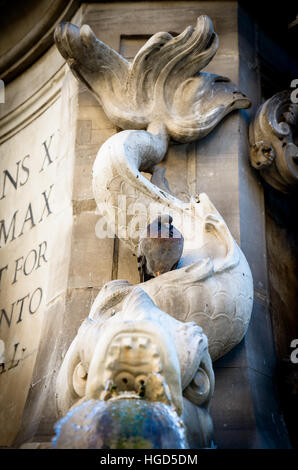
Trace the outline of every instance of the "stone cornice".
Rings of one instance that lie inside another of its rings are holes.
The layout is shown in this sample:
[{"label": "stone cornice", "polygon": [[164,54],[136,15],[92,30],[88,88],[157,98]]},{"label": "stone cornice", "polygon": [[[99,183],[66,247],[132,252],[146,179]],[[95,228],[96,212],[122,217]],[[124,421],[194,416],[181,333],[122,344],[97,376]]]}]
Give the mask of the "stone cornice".
[{"label": "stone cornice", "polygon": [[[6,50],[0,57],[0,78],[7,83],[13,79],[21,73],[27,68],[43,53],[53,44],[53,33],[56,26],[60,21],[69,21],[81,4],[80,0],[53,0],[45,5],[44,2],[38,2],[38,7],[29,4],[25,11],[25,15],[28,15],[28,21],[24,21],[24,11],[20,9],[20,13],[12,11],[16,9],[15,5],[9,6],[7,4],[2,12],[3,33],[7,36],[1,39],[5,43],[2,47]],[[9,26],[9,32],[7,35],[7,24],[10,20],[10,15],[13,15],[13,21]],[[24,34],[21,40],[17,40],[21,30],[24,30]],[[14,29],[18,29],[18,35],[14,34]],[[29,21],[33,22],[32,26]],[[28,13],[30,10],[30,17]]]},{"label": "stone cornice", "polygon": [[62,66],[54,76],[52,77],[40,88],[31,96],[19,106],[15,108],[1,120],[0,139],[0,144],[1,144],[13,136],[39,116],[58,99],[60,95],[62,82],[65,72],[65,66]]}]

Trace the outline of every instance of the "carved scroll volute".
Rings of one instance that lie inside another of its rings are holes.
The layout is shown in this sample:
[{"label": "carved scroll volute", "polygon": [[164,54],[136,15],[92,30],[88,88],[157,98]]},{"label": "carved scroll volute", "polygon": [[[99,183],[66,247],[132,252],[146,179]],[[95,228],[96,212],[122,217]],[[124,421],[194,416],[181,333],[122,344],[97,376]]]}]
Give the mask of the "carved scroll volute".
[{"label": "carved scroll volute", "polygon": [[295,144],[293,135],[297,129],[298,121],[298,105],[293,103],[290,98],[290,91],[283,91],[275,95],[266,101],[259,109],[255,117],[250,126],[250,160],[253,167],[259,170],[265,181],[276,189],[283,192],[288,192],[297,186],[298,182],[298,148]]}]

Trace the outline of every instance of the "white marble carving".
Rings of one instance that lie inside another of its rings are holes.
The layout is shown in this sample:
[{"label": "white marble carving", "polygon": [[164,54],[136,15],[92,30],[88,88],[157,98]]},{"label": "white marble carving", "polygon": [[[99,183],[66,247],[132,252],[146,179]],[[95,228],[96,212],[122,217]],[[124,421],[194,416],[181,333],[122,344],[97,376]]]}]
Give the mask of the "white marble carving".
[{"label": "white marble carving", "polygon": [[112,122],[122,129],[146,129],[149,124],[158,120],[163,122],[170,136],[181,143],[200,138],[208,134],[220,121],[225,115],[236,109],[245,108],[251,105],[249,101],[228,78],[200,71],[211,61],[218,48],[218,37],[214,31],[210,17],[200,16],[195,27],[189,26],[179,36],[175,37],[168,33],[163,32],[153,35],[139,51],[131,63],[98,39],[88,25],[84,25],[80,28],[68,23],[59,25],[55,32],[55,41],[60,52],[67,61],[74,75],[88,87],[102,105],[106,114]]},{"label": "white marble carving", "polygon": [[255,117],[250,126],[250,160],[253,167],[259,170],[264,180],[276,189],[283,192],[287,192],[296,187],[298,183],[298,148],[295,144],[293,138],[293,133],[298,124],[298,105],[291,101],[291,91],[283,91],[275,95],[269,99],[259,108]]},{"label": "white marble carving", "polygon": [[[173,223],[184,236],[184,247],[181,259],[176,270],[167,272],[140,285],[161,309],[181,321],[194,321],[201,326],[209,341],[209,351],[214,361],[226,353],[239,343],[245,334],[250,320],[253,298],[253,286],[251,272],[245,257],[231,235],[224,221],[211,202],[206,194],[200,194],[198,198],[193,198],[188,205],[154,185],[142,175],[140,170],[147,170],[161,160],[167,148],[167,137],[162,126],[150,127],[151,132],[141,131],[123,131],[113,136],[104,143],[97,156],[93,170],[93,186],[95,198],[100,209],[105,202],[106,220],[113,220],[114,212],[121,197],[125,196],[127,209],[137,204],[143,208],[144,217],[137,220],[143,223],[142,230],[150,221],[150,207],[155,203],[162,214],[168,213],[173,216]],[[118,236],[136,253],[139,237],[138,232],[128,229],[134,225],[134,214],[127,211],[123,220],[127,226],[116,226]],[[119,308],[115,301],[113,308]]]},{"label": "white marble carving", "polygon": [[[200,327],[193,322],[180,322],[158,308],[144,291],[138,287],[130,286],[132,291],[123,304],[121,310],[106,319],[105,308],[92,310],[89,316],[82,324],[66,355],[59,373],[57,383],[57,409],[62,417],[71,407],[75,407],[91,399],[104,401],[129,398],[134,399],[142,398],[149,402],[161,402],[173,407],[178,415],[182,417],[188,435],[198,435],[193,445],[209,446],[212,429],[212,423],[208,413],[209,404],[214,390],[214,377],[211,360],[208,351],[208,342]],[[105,302],[109,302],[110,293],[104,288]],[[205,422],[200,431],[200,420]],[[197,416],[197,421],[187,416]]]},{"label": "white marble carving", "polygon": [[[183,234],[184,244],[179,246],[182,252],[177,268],[168,272],[153,273],[154,277],[136,287],[123,280],[111,281],[102,288],[93,305],[88,318],[82,325],[63,362],[57,382],[57,407],[61,416],[71,408],[91,399],[106,401],[141,397],[150,403],[158,401],[173,407],[184,423],[190,447],[205,447],[211,444],[212,423],[207,409],[215,386],[211,360],[216,360],[237,345],[246,333],[251,314],[253,298],[253,286],[251,273],[245,257],[231,235],[223,219],[205,194],[194,195],[188,205],[172,195],[164,175],[158,166],[166,154],[170,139],[186,142],[205,137],[231,110],[248,107],[250,102],[227,78],[200,72],[216,53],[218,42],[209,17],[201,16],[198,20],[195,28],[189,27],[175,39],[168,33],[156,33],[141,49],[131,64],[96,38],[89,26],[59,25],[55,34],[57,47],[78,79],[84,83],[101,103],[108,117],[123,130],[106,141],[99,150],[93,169],[93,191],[99,212],[104,213],[112,236],[117,235],[137,254],[140,236],[145,227],[154,220],[152,210],[173,216],[173,226]],[[151,182],[141,172],[152,173]],[[136,221],[135,207],[139,215]],[[98,228],[98,237],[103,235]]]}]

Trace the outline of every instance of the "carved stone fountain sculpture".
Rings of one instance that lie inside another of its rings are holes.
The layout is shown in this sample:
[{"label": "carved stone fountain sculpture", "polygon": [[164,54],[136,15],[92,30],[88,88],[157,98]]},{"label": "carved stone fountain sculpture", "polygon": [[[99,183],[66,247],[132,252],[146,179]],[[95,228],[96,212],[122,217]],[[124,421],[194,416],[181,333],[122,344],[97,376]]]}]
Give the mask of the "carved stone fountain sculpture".
[{"label": "carved stone fountain sculpture", "polygon": [[[188,204],[173,196],[158,165],[165,157],[170,139],[180,142],[187,142],[204,137],[232,110],[249,107],[249,101],[228,78],[201,72],[217,51],[218,40],[209,17],[200,16],[195,28],[189,27],[176,38],[167,33],[157,33],[141,48],[131,64],[95,37],[89,26],[59,25],[55,33],[56,44],[75,76],[86,85],[99,101],[110,120],[124,130],[112,136],[100,148],[93,167],[93,189],[99,212],[103,214],[113,236],[117,234],[142,259],[144,248],[139,244],[147,227],[156,218],[153,213],[169,215],[172,236],[183,236],[182,242],[177,244],[178,256],[162,273],[151,269],[151,276],[136,286],[124,280],[111,281],[102,288],[94,302],[89,315],[81,326],[65,357],[58,376],[56,398],[59,415],[64,417],[56,426],[55,447],[116,447],[125,440],[127,446],[184,447],[209,447],[212,442],[212,423],[208,410],[214,387],[212,362],[225,354],[241,341],[248,327],[253,303],[253,284],[249,265],[224,221],[206,194],[194,195]],[[161,418],[158,432],[147,440],[146,432],[138,427],[135,413],[144,410],[146,422],[148,409],[157,413],[151,423]],[[138,206],[137,222],[132,208]],[[85,429],[83,435],[77,436],[77,429]],[[151,181],[141,173],[152,173]],[[118,417],[111,426],[111,416]]]},{"label": "carved stone fountain sculpture", "polygon": [[287,90],[276,94],[260,106],[254,119],[250,125],[250,160],[253,167],[259,170],[265,181],[279,191],[286,193],[297,187],[298,181],[298,148],[295,144],[294,139],[294,132],[297,134],[298,118],[298,105],[291,100],[291,92]]}]

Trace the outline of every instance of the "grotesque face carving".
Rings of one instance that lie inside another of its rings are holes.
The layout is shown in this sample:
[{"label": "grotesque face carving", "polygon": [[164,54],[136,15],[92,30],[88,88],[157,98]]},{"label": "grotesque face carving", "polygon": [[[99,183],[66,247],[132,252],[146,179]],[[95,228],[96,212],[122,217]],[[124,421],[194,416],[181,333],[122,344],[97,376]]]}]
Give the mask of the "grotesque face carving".
[{"label": "grotesque face carving", "polygon": [[124,302],[121,310],[103,321],[100,310],[96,312],[93,319],[89,317],[84,321],[66,355],[59,373],[57,383],[57,406],[59,414],[63,415],[72,408],[71,414],[79,406],[93,400],[94,406],[100,402],[112,402],[124,400],[142,400],[147,403],[159,403],[169,408],[168,412],[174,414],[181,428],[181,422],[179,416],[183,418],[183,391],[188,400],[196,405],[201,405],[207,408],[214,389],[214,377],[207,345],[207,340],[200,327],[193,323],[182,323],[168,315],[157,307],[146,293],[139,288],[135,288]]},{"label": "grotesque face carving", "polygon": [[274,150],[271,145],[265,142],[261,141],[253,145],[251,149],[251,162],[253,167],[257,169],[260,169],[271,165],[275,157],[275,153]]}]

